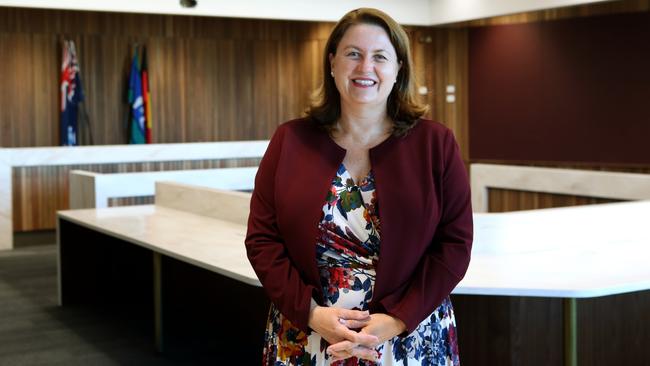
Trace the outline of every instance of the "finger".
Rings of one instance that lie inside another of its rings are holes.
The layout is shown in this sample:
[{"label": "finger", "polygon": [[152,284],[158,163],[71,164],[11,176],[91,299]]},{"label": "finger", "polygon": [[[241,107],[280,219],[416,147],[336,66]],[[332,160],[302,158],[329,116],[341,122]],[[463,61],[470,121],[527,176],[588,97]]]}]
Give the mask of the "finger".
[{"label": "finger", "polygon": [[351,357],[351,353],[348,351],[339,351],[341,352],[332,351],[328,350],[327,353],[329,356],[330,361],[333,362],[346,359],[350,357]]},{"label": "finger", "polygon": [[351,355],[356,357],[375,361],[378,357],[378,353],[373,349],[361,346],[358,346],[351,350]]},{"label": "finger", "polygon": [[340,360],[345,359],[351,357],[351,353],[349,352],[331,352],[330,355],[332,361]]},{"label": "finger", "polygon": [[370,315],[368,311],[364,311],[345,309],[340,309],[339,312],[339,317],[348,320],[362,320],[366,319],[370,317]]},{"label": "finger", "polygon": [[333,363],[339,361],[344,360],[350,357],[352,357],[348,355],[346,356],[334,357],[330,358],[330,362]]},{"label": "finger", "polygon": [[345,340],[332,345],[331,345],[327,348],[327,352],[334,353],[338,353],[346,351],[349,351],[355,347],[359,345],[358,344],[348,341]]},{"label": "finger", "polygon": [[351,338],[344,337],[352,342],[368,347],[373,348],[379,344],[379,338],[376,336],[371,334],[360,332],[355,332],[350,330],[351,334],[350,333]]},{"label": "finger", "polygon": [[357,329],[362,328],[366,326],[370,320],[370,318],[369,318],[365,320],[350,320],[340,319],[340,323],[351,329]]},{"label": "finger", "polygon": [[368,347],[373,347],[379,343],[379,338],[376,336],[367,333],[357,332],[350,329],[342,325],[338,327],[337,335],[344,339],[354,343],[361,344]]}]

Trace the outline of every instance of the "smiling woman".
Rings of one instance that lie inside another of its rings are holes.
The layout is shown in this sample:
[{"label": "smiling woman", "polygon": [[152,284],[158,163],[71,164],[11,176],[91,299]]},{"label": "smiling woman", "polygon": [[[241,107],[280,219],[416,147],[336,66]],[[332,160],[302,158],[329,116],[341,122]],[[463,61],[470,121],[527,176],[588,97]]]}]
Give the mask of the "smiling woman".
[{"label": "smiling woman", "polygon": [[464,275],[469,263],[472,238],[472,219],[468,179],[454,137],[446,126],[420,118],[427,108],[415,102],[414,84],[408,38],[403,29],[385,13],[374,9],[359,9],[346,14],[333,29],[325,48],[323,83],[319,95],[308,111],[308,117],[284,123],[275,133],[259,167],[252,198],[246,241],[248,257],[272,303],[265,335],[263,365],[459,365],[454,312],[448,295]]},{"label": "smiling woman", "polygon": [[380,111],[385,111],[388,96],[393,89],[401,64],[386,32],[379,26],[364,24],[360,24],[351,27],[341,40],[335,54],[329,54],[331,69],[331,75],[335,81],[336,87],[340,94],[342,109],[351,111],[358,107],[365,108],[367,104],[373,105]]},{"label": "smiling woman", "polygon": [[[386,52],[393,51],[393,60],[387,59],[388,63],[398,64],[398,68],[394,86],[390,86],[390,93],[388,97],[385,112],[393,121],[395,135],[402,135],[427,111],[428,107],[417,102],[415,95],[415,84],[412,61],[408,36],[399,24],[386,14],[374,9],[360,9],[346,14],[339,22],[332,32],[325,47],[325,57],[323,61],[323,82],[318,92],[317,97],[306,113],[318,124],[329,131],[341,115],[341,98],[333,69],[333,62],[337,55],[343,58],[344,54],[339,54],[339,49],[342,43],[346,46],[361,46],[342,42],[346,35],[346,41],[362,41],[367,48],[371,40],[364,37],[364,33],[369,32],[378,39],[372,40],[378,42],[369,56],[378,58],[387,57]],[[350,49],[355,57],[362,57],[361,50]],[[353,30],[352,35],[347,35],[349,28],[363,28]]]}]

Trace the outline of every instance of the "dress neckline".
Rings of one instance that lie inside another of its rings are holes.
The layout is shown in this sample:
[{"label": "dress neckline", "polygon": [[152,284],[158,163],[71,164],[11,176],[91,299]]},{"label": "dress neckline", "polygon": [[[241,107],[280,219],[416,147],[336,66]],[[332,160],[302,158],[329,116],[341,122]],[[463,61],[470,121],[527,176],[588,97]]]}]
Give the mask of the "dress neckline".
[{"label": "dress neckline", "polygon": [[[349,179],[352,181],[353,187],[357,187],[360,188],[363,184],[367,182],[372,178],[373,172],[372,167],[357,183],[348,170],[344,163],[341,163],[340,166],[342,169],[341,177],[345,174],[347,173],[347,179]],[[341,171],[341,169],[338,170]]]}]

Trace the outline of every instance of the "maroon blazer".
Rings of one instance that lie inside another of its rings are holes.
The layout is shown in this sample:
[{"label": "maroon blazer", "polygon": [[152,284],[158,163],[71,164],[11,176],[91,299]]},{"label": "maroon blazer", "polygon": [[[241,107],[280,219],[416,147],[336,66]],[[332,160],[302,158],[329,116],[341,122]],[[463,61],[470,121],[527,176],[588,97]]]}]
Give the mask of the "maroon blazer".
[{"label": "maroon blazer", "polygon": [[[451,131],[441,124],[421,119],[405,137],[391,137],[370,150],[371,166],[374,174],[381,229],[379,258],[370,313],[389,313],[405,322],[408,334],[436,309],[463,277],[469,264],[473,232],[470,192],[466,170],[459,154],[459,149]],[[323,305],[323,295],[316,260],[317,227],[331,182],[346,153],[330,136],[306,118],[283,123],[278,127],[260,164],[251,201],[247,235],[245,241],[248,257],[270,299],[295,326],[307,333],[311,298]]]}]

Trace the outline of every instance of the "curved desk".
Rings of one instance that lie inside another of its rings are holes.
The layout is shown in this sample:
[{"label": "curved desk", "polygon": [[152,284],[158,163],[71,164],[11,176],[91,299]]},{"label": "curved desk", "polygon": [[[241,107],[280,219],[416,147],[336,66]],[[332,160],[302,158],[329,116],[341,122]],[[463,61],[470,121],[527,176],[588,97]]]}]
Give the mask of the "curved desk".
[{"label": "curved desk", "polygon": [[577,365],[577,298],[591,298],[646,290],[650,289],[650,201],[629,202],[502,213],[475,214],[475,237],[471,264],[465,277],[453,292],[457,294],[550,297],[564,298],[565,348],[565,365]]},{"label": "curved desk", "polygon": [[[650,290],[650,201],[632,202],[505,213],[475,214],[475,238],[471,264],[465,277],[455,289],[453,294],[555,297],[565,299],[565,365],[577,365],[577,308],[575,299]],[[232,278],[250,285],[260,286],[246,257],[243,240],[247,228],[243,225],[163,207],[149,205],[101,209],[63,211],[59,213],[59,237],[60,253],[64,253],[71,233],[65,234],[66,223],[72,223],[151,250],[157,256],[167,256]],[[60,299],[65,305],[66,281],[72,280],[64,276],[60,278]],[[65,273],[65,260],[61,260],[59,273]]]}]

